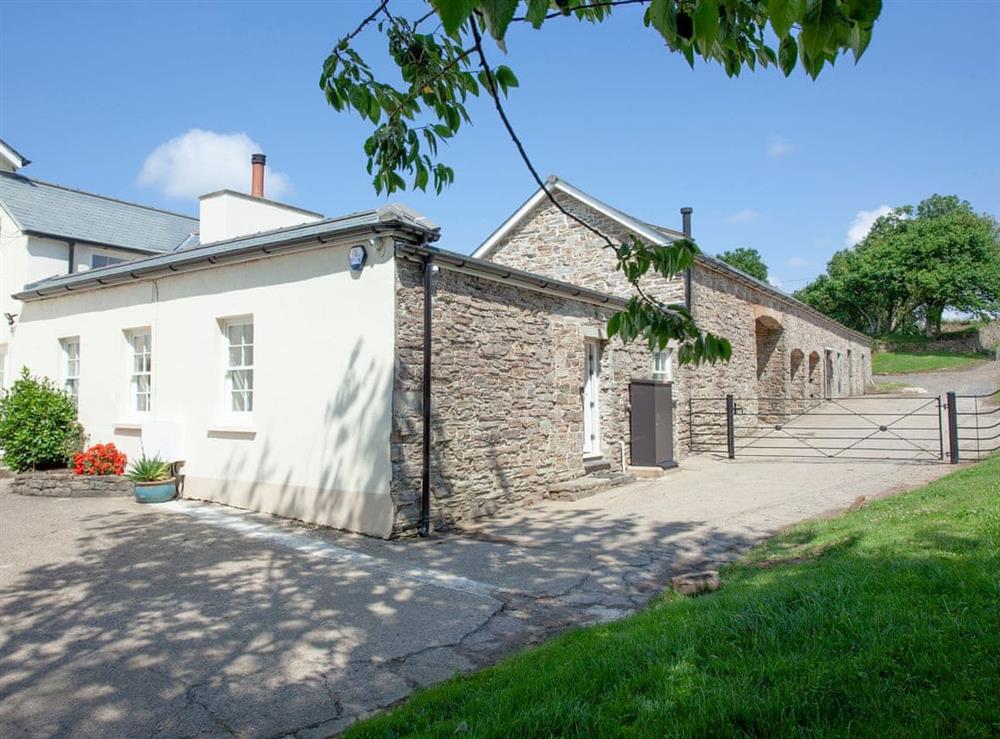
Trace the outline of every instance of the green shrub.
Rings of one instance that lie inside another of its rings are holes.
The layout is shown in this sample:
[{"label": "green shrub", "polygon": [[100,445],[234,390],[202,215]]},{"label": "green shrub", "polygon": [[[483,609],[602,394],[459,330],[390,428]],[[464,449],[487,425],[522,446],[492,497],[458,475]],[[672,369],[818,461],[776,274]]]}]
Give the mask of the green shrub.
[{"label": "green shrub", "polygon": [[5,465],[15,471],[58,468],[67,466],[73,454],[83,447],[83,431],[77,420],[77,409],[69,396],[56,388],[48,378],[33,378],[25,367],[20,377],[0,401],[0,445]]}]

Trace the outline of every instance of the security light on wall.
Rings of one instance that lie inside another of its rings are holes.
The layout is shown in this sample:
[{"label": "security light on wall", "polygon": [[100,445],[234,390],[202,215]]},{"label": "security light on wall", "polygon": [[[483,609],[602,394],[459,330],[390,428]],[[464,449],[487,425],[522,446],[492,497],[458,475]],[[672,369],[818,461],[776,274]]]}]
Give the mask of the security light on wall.
[{"label": "security light on wall", "polygon": [[348,255],[350,270],[357,272],[361,271],[367,259],[367,251],[364,245],[358,244],[351,247]]},{"label": "security light on wall", "polygon": [[8,312],[3,314],[4,316],[10,326],[13,326],[16,318],[19,314],[12,314]]}]

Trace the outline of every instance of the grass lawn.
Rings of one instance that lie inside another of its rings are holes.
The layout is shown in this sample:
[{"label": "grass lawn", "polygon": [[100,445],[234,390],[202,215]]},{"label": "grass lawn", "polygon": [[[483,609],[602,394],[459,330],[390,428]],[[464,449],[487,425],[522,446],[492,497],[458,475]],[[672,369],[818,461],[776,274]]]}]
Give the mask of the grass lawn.
[{"label": "grass lawn", "polygon": [[751,552],[743,562],[725,568],[720,592],[690,599],[667,593],[641,613],[618,623],[576,630],[486,670],[421,691],[398,709],[354,726],[348,737],[451,736],[495,737],[604,736],[996,736],[1000,730],[1000,459],[999,455],[911,493],[877,501],[839,517],[800,524]]},{"label": "grass lawn", "polygon": [[949,353],[931,353],[875,352],[872,356],[872,373],[877,374],[894,374],[909,373],[963,367],[980,361],[984,361],[985,357],[977,354]]}]

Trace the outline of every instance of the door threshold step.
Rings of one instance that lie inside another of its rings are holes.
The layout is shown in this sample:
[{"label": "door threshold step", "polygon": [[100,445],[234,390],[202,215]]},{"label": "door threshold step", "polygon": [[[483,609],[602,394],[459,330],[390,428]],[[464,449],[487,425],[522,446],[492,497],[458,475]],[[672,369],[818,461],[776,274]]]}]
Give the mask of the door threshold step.
[{"label": "door threshold step", "polygon": [[583,459],[585,474],[590,474],[604,470],[610,470],[611,466],[611,460],[604,456],[585,458]]}]

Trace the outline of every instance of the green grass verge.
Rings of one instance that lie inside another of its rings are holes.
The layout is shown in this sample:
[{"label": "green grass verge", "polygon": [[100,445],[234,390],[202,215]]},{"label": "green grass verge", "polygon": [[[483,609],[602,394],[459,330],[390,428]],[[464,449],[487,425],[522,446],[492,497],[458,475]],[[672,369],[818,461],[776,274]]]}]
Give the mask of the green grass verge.
[{"label": "green grass verge", "polygon": [[872,356],[872,373],[877,374],[896,374],[920,372],[961,367],[985,360],[984,356],[969,353],[875,352]]},{"label": "green grass verge", "polygon": [[397,709],[352,727],[349,737],[440,736],[508,737],[591,736],[997,736],[1000,726],[1000,459],[995,457],[910,493],[881,500],[838,517],[802,523],[751,552],[745,560],[724,570],[720,592],[692,599],[666,593],[645,611],[618,623],[576,630],[480,672],[425,689]]}]

